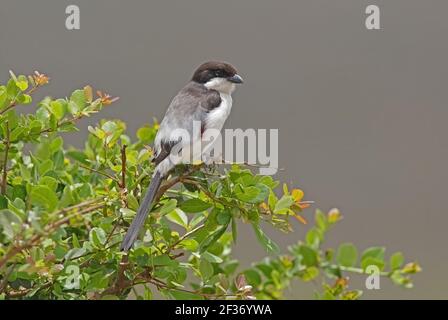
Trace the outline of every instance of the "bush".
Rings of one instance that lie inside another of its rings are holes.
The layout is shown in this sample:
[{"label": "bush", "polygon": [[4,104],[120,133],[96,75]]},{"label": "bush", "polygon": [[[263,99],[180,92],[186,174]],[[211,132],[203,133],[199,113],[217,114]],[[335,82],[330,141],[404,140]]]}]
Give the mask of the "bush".
[{"label": "bush", "polygon": [[[362,291],[348,289],[347,273],[364,273],[369,265],[378,265],[381,274],[400,286],[411,287],[410,275],[421,270],[416,263],[405,263],[402,253],[394,253],[386,264],[383,247],[368,248],[360,256],[354,244],[341,244],[337,250],[322,247],[326,233],[342,219],[336,208],[327,213],[317,210],[315,216],[315,226],[310,229],[302,241],[290,246],[287,253],[280,254],[278,246],[262,231],[268,225],[285,232],[290,232],[292,224],[306,223],[302,211],[311,204],[303,200],[304,194],[300,189],[278,188],[279,183],[269,176],[256,175],[245,166],[235,165],[225,168],[199,165],[178,167],[162,186],[157,198],[157,203],[146,223],[140,240],[129,254],[119,251],[119,244],[139,205],[139,200],[149,183],[153,167],[150,161],[152,154],[151,145],[157,130],[157,123],[144,126],[137,131],[135,141],[126,135],[126,124],[118,120],[102,121],[95,127],[89,127],[89,135],[83,149],[65,148],[62,133],[77,131],[76,122],[99,111],[117,99],[100,92],[94,97],[90,86],[74,91],[69,98],[58,99],[44,98],[31,113],[18,114],[18,106],[32,104],[32,93],[48,82],[48,77],[37,72],[30,77],[12,75],[6,86],[0,86],[0,122],[2,143],[0,147],[0,299],[30,298],[37,299],[123,299],[128,298],[151,299],[155,291],[167,298],[182,299],[281,299],[283,290],[294,280],[309,281],[317,279],[324,285],[316,297],[324,299],[357,299]],[[259,243],[270,256],[242,271],[238,267],[238,261],[232,258],[232,246],[238,242],[238,226],[241,222],[251,224]]]}]

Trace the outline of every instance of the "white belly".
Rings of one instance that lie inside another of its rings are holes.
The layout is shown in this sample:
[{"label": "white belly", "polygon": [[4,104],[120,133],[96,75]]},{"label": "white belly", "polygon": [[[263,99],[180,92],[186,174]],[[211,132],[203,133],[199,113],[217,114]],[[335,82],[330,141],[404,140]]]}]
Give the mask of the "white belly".
[{"label": "white belly", "polygon": [[205,129],[216,129],[220,131],[222,128],[231,111],[232,105],[232,98],[230,94],[220,93],[221,100],[221,104],[210,112],[205,120]]}]

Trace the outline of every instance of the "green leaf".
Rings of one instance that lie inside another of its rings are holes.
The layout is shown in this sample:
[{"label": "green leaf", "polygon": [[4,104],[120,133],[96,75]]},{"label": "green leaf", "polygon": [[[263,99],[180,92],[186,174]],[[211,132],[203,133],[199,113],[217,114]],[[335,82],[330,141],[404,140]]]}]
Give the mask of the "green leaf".
[{"label": "green leaf", "polygon": [[129,193],[127,196],[127,200],[129,208],[135,211],[137,211],[139,206],[139,204],[136,198],[133,194]]},{"label": "green leaf", "polygon": [[154,129],[150,127],[143,127],[138,129],[136,134],[139,140],[143,142],[144,143],[150,143],[154,138]]},{"label": "green leaf", "polygon": [[66,253],[65,258],[67,260],[75,259],[86,254],[86,249],[84,248],[73,248]]},{"label": "green leaf", "polygon": [[199,268],[201,275],[203,279],[207,280],[213,276],[214,272],[213,266],[212,265],[209,261],[205,259],[201,259],[199,266]]},{"label": "green leaf", "polygon": [[17,99],[18,103],[23,104],[21,105],[26,105],[31,103],[32,101],[32,97],[30,95],[26,94],[23,94],[19,95]]},{"label": "green leaf", "polygon": [[325,215],[321,210],[317,209],[315,215],[315,217],[316,227],[323,232],[326,232],[328,228],[328,226],[327,219]]},{"label": "green leaf", "polygon": [[355,266],[357,262],[358,254],[356,247],[353,244],[349,243],[344,243],[339,246],[337,256],[337,262],[342,266],[347,267],[351,267]]},{"label": "green leaf", "polygon": [[160,209],[159,211],[161,215],[165,215],[169,213],[175,209],[177,205],[177,200],[173,199],[171,199],[165,203]]},{"label": "green leaf", "polygon": [[77,236],[76,233],[73,233],[72,238],[72,244],[74,248],[80,248],[81,246]]},{"label": "green leaf", "polygon": [[312,266],[307,268],[306,269],[299,272],[299,276],[303,281],[308,282],[314,280],[319,274],[319,269],[316,267]]},{"label": "green leaf", "polygon": [[300,263],[308,267],[317,266],[318,262],[318,256],[316,251],[308,246],[304,245],[300,245],[298,252],[299,253]]},{"label": "green leaf", "polygon": [[212,263],[222,263],[223,261],[223,259],[209,252],[203,252],[200,257]]},{"label": "green leaf", "polygon": [[0,225],[3,229],[3,233],[7,238],[11,240],[14,236],[14,235],[18,228],[22,223],[22,221],[19,216],[12,212],[12,211],[5,209],[1,210],[0,211]]},{"label": "green leaf", "polygon": [[186,200],[185,202],[181,203],[180,208],[181,209],[185,212],[190,213],[194,213],[201,212],[211,207],[212,205],[197,198],[193,198],[193,199]]},{"label": "green leaf", "polygon": [[251,203],[260,203],[262,202],[269,196],[270,192],[270,188],[264,184],[260,183],[257,183],[255,186],[259,191],[258,195],[253,199],[250,201],[248,202]]},{"label": "green leaf", "polygon": [[384,258],[385,248],[383,247],[373,247],[366,249],[363,253],[361,259],[361,266],[364,270],[365,269],[370,265],[374,265],[378,266],[381,270],[384,268]]},{"label": "green leaf", "polygon": [[26,132],[26,128],[22,127],[23,126],[19,126],[17,127],[11,131],[10,136],[10,141],[13,142],[19,139],[23,138],[23,133]]},{"label": "green leaf", "polygon": [[324,238],[321,231],[318,229],[313,227],[307,232],[306,237],[306,243],[311,247],[314,249],[315,249],[319,248],[320,244],[324,239],[322,238]]},{"label": "green leaf", "polygon": [[292,196],[288,195],[283,195],[277,202],[274,208],[274,213],[279,214],[285,214],[287,213],[294,202],[294,200]]},{"label": "green leaf", "polygon": [[57,151],[61,151],[64,142],[61,136],[58,137],[54,138],[50,143],[50,149],[52,153],[56,152]]},{"label": "green leaf", "polygon": [[69,109],[72,114],[78,112],[84,108],[86,104],[86,100],[84,90],[75,90],[72,94],[70,98],[69,107]]},{"label": "green leaf", "polygon": [[404,262],[404,255],[400,252],[395,252],[390,258],[390,266],[391,270],[395,270],[400,269]]},{"label": "green leaf", "polygon": [[63,100],[56,100],[50,102],[49,109],[50,112],[55,115],[56,119],[60,120],[61,119],[63,118],[65,114],[65,110],[63,102]]},{"label": "green leaf", "polygon": [[229,225],[224,225],[206,237],[200,245],[200,251],[201,253],[205,251],[215,242],[223,235],[226,230],[228,226]]},{"label": "green leaf", "polygon": [[32,204],[42,206],[46,208],[51,212],[57,207],[58,202],[58,198],[55,192],[52,190],[47,186],[33,186],[32,190],[30,195]]},{"label": "green leaf", "polygon": [[257,287],[261,284],[262,280],[260,273],[255,270],[251,269],[244,271],[243,273],[248,284],[251,285],[256,288]]},{"label": "green leaf", "polygon": [[27,90],[28,86],[28,80],[25,76],[21,75],[19,77],[18,75],[16,82],[16,86],[22,91],[23,91]]},{"label": "green leaf", "polygon": [[8,200],[4,195],[0,195],[0,209],[6,209],[8,206]]},{"label": "green leaf", "polygon": [[176,209],[172,211],[166,215],[166,218],[172,222],[177,224],[185,228],[185,229],[188,228],[188,218],[184,212],[181,209],[177,208]]},{"label": "green leaf", "polygon": [[174,260],[171,259],[167,254],[163,254],[155,257],[152,260],[152,265],[155,266],[167,266],[174,267],[178,266],[178,262]]},{"label": "green leaf", "polygon": [[15,81],[12,79],[10,79],[7,84],[7,93],[10,100],[14,100],[17,96],[19,94],[20,90],[17,86]]},{"label": "green leaf", "polygon": [[53,169],[53,161],[49,159],[46,160],[39,164],[38,171],[39,171],[39,175],[43,176],[46,173],[52,169]]},{"label": "green leaf", "polygon": [[91,229],[89,235],[89,240],[95,247],[100,248],[105,244],[106,240],[106,235],[105,231],[101,228],[97,227],[95,227]]},{"label": "green leaf", "polygon": [[235,188],[235,196],[240,200],[244,202],[251,202],[255,200],[260,193],[260,190],[256,187],[252,186],[246,187],[241,186],[243,185],[237,185]]},{"label": "green leaf", "polygon": [[270,209],[273,210],[274,210],[275,207],[278,200],[274,192],[271,190],[268,197],[268,204]]},{"label": "green leaf", "polygon": [[383,247],[370,247],[363,252],[361,259],[362,260],[367,259],[365,258],[370,257],[381,260],[384,260],[385,248]]},{"label": "green leaf", "polygon": [[380,271],[384,269],[385,264],[383,260],[369,256],[367,257],[362,259],[361,264],[362,269],[365,270],[370,266],[374,265],[378,267]]},{"label": "green leaf", "polygon": [[88,158],[83,152],[72,150],[73,151],[68,151],[66,154],[68,157],[73,159],[77,161],[82,163],[83,164],[88,165],[89,163]]},{"label": "green leaf", "polygon": [[280,251],[278,245],[267,236],[261,229],[258,225],[254,224],[252,224],[254,230],[258,241],[266,250],[268,252],[278,253]]},{"label": "green leaf", "polygon": [[7,92],[6,87],[2,85],[1,87],[0,85],[0,109],[2,109],[6,107],[6,103],[8,99],[8,95]]},{"label": "green leaf", "polygon": [[57,188],[58,184],[58,182],[55,178],[48,176],[44,176],[39,180],[39,184],[42,185],[48,186],[51,190],[55,192]]},{"label": "green leaf", "polygon": [[179,244],[179,246],[181,246],[185,248],[187,250],[192,251],[192,252],[197,250],[199,247],[199,245],[197,241],[193,239],[183,239]]},{"label": "green leaf", "polygon": [[216,216],[216,220],[219,225],[228,225],[230,221],[231,217],[231,214],[229,210],[222,210],[224,211],[220,211]]}]

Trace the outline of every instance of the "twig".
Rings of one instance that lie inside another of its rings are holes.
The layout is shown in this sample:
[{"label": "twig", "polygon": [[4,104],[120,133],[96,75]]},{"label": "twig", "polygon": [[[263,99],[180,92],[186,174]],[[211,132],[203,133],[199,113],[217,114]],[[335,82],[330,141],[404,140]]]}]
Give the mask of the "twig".
[{"label": "twig", "polygon": [[221,162],[216,162],[216,164],[233,165],[242,165],[250,167],[259,168],[269,168],[276,169],[279,171],[283,171],[286,169],[277,167],[271,167],[267,165],[264,165],[249,163],[245,161],[243,162],[229,162],[223,159]]},{"label": "twig", "polygon": [[[0,111],[0,115],[1,115],[7,112],[13,108],[17,106],[17,99],[16,99],[18,95],[17,95],[6,108]],[[37,86],[33,86],[28,92],[26,92],[27,95],[31,95],[39,86],[40,85],[35,85]]]},{"label": "twig", "polygon": [[10,144],[10,134],[9,123],[10,122],[6,121],[6,139],[4,142],[5,145],[4,158],[1,186],[1,193],[4,195],[6,193],[7,181],[7,164],[9,152]]},{"label": "twig", "polygon": [[154,203],[158,202],[163,194],[169,189],[175,185],[180,182],[184,182],[189,175],[198,169],[203,165],[201,164],[202,165],[197,165],[193,166],[188,169],[183,173],[177,176],[172,178],[164,183],[159,189],[155,197],[154,202]]},{"label": "twig", "polygon": [[121,188],[126,188],[126,160],[127,162],[126,155],[126,150],[127,146],[126,145],[122,145],[121,150],[122,169],[121,172]]},{"label": "twig", "polygon": [[104,176],[110,179],[111,179],[119,184],[121,182],[118,179],[109,174],[105,172],[103,172],[93,168],[91,168],[82,164],[79,164],[80,167],[90,171]]},{"label": "twig", "polygon": [[[56,129],[66,124],[75,122],[84,117],[81,115],[76,115],[78,116],[74,116],[71,118],[64,120],[57,124]],[[51,128],[45,128],[47,129],[42,129],[40,132],[40,134],[45,133],[49,133],[55,131],[55,129]]]},{"label": "twig", "polygon": [[[134,282],[127,279],[126,278],[125,272],[130,265],[128,259],[128,254],[126,253],[122,258],[119,265],[119,268],[116,280],[112,287],[104,291],[101,295],[102,296],[109,294],[118,294],[122,292],[126,289],[130,287],[134,286]],[[158,202],[165,192],[176,184],[182,181],[195,170],[197,170],[198,166],[193,166],[180,175],[173,178],[165,182],[159,189],[154,199],[154,203]],[[125,175],[126,171],[125,164],[126,166],[125,145],[122,149],[122,166],[124,163],[124,167],[122,169],[122,181],[121,186],[125,186]],[[153,281],[155,280],[151,277],[149,281]]]},{"label": "twig", "polygon": [[201,229],[206,225],[203,224],[193,229],[186,233],[182,236],[174,243],[168,248],[167,253],[168,253],[173,249],[181,242],[185,239],[187,238]]},{"label": "twig", "polygon": [[213,294],[203,293],[196,291],[181,288],[168,286],[168,284],[158,279],[154,278],[149,275],[149,278],[143,278],[142,281],[133,281],[132,286],[149,283],[155,285],[158,289],[162,288],[168,290],[172,290],[182,292],[199,295],[205,298],[213,298],[217,299],[223,297],[235,297],[235,295],[234,294],[230,295],[226,294]]},{"label": "twig", "polygon": [[[339,265],[331,265],[331,268],[338,269],[339,269],[342,271],[361,274],[366,274],[365,270],[361,268],[352,267],[348,267]],[[389,274],[389,272],[383,271],[378,274],[381,276],[388,276]]]},{"label": "twig", "polygon": [[[6,296],[9,298],[18,298],[22,297],[26,295],[30,292],[33,291],[33,288],[28,288],[30,289],[18,290],[13,290],[6,292]],[[48,282],[41,286],[38,291],[49,288],[52,284],[52,282]]]},{"label": "twig", "polygon": [[126,197],[127,196],[126,181],[126,160],[127,162],[126,154],[126,150],[127,146],[126,145],[122,145],[121,150],[121,160],[122,164],[121,175],[121,181],[119,185],[121,189],[121,198],[123,206],[123,207],[127,208],[128,205]]},{"label": "twig", "polygon": [[[126,289],[133,286],[134,282],[126,279],[125,272],[129,266],[129,264],[127,252],[122,258],[119,265],[119,268],[116,280],[112,287],[104,291],[101,295],[102,296],[109,294],[118,294],[122,292]],[[154,203],[158,202],[165,192],[176,184],[180,182],[195,170],[198,169],[196,165],[180,175],[173,178],[165,182],[159,189],[154,199]],[[122,150],[122,158],[125,151],[125,147]],[[125,171],[125,167],[121,172]],[[149,280],[153,281],[153,277]],[[122,160],[123,163],[123,157]]]},{"label": "twig", "polygon": [[[46,227],[43,233],[36,234],[24,243],[20,245],[11,247],[6,253],[0,260],[0,271],[3,267],[9,260],[22,251],[30,248],[37,244],[43,237],[49,234],[61,226],[67,223],[75,216],[79,215],[83,215],[99,209],[103,207],[105,203],[101,203],[85,209],[78,211],[73,214],[67,216],[53,223]],[[68,211],[64,209],[57,212],[60,214]]]}]

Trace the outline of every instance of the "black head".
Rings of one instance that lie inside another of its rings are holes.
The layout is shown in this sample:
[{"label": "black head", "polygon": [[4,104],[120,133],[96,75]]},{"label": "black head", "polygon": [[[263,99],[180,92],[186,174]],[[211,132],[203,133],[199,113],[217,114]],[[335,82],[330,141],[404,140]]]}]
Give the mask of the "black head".
[{"label": "black head", "polygon": [[232,83],[239,83],[237,84],[243,83],[243,79],[239,76],[237,70],[230,64],[225,62],[213,61],[208,62],[204,63],[197,68],[191,80],[198,83],[205,84],[211,80],[216,78],[220,78],[225,79]]}]

